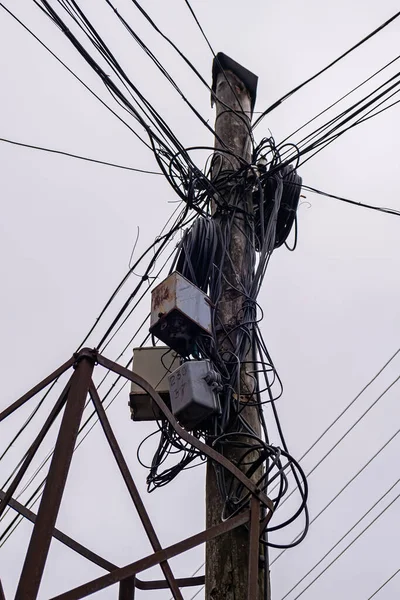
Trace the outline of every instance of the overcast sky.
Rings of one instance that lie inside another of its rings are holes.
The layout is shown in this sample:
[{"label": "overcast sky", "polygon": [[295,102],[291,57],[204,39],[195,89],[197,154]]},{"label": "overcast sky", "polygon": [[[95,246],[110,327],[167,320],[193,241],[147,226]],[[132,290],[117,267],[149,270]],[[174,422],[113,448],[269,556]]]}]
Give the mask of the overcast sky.
[{"label": "overcast sky", "polygon": [[[135,257],[151,243],[175,208],[177,198],[163,177],[130,172],[0,143],[2,216],[0,220],[1,292],[0,298],[2,387],[0,409],[6,406],[73,354],[110,295],[127,270],[138,227],[140,232]],[[286,389],[278,406],[290,452],[298,458],[398,349],[400,318],[400,219],[305,192],[298,214],[299,242],[294,254],[281,247],[273,256],[259,299],[265,315],[261,329]],[[226,53],[260,76],[256,109],[260,111],[338,56],[398,10],[395,0],[285,1],[193,0],[193,7],[214,49]],[[0,7],[1,123],[0,137],[66,151],[139,168],[158,170],[151,153]],[[57,526],[93,550],[121,566],[149,553],[149,547],[99,427],[95,427],[75,453]],[[299,169],[305,184],[358,201],[400,209],[398,174],[400,104],[344,135]],[[272,566],[272,600],[280,599],[398,479],[399,435],[316,521],[303,545],[287,552]],[[168,545],[204,528],[204,467],[183,473],[168,486],[147,496],[145,489],[146,470],[138,464],[135,450],[154,426],[130,422],[126,387],[107,411],[163,544]],[[278,142],[399,54],[400,24],[398,20],[271,113],[255,131],[256,141],[271,133]],[[306,600],[366,600],[400,567],[398,556],[400,505],[397,501],[301,596]],[[85,0],[83,4],[138,88],[151,100],[185,146],[213,145],[212,136],[122,28],[102,0]],[[309,479],[311,519],[399,428],[399,383],[380,400]],[[146,1],[142,5],[211,83],[212,56],[183,0]],[[204,117],[214,122],[208,92],[164,41],[152,31],[129,0],[115,0],[115,4],[170,72]],[[3,1],[100,96],[109,102],[110,96],[80,56],[31,0]],[[39,598],[46,599],[105,572],[53,541]],[[308,472],[399,374],[400,354],[302,462]],[[24,521],[0,549],[0,574],[7,600],[13,597],[32,527]],[[51,406],[53,395],[0,465],[1,486],[34,437]],[[292,600],[400,492],[398,484],[310,576],[287,596]],[[116,359],[148,312],[149,295],[104,352]],[[34,400],[0,425],[2,448],[6,446],[38,401]],[[190,576],[203,563],[202,547],[170,562],[177,576]],[[375,596],[380,600],[391,600],[400,596],[400,575]],[[354,102],[399,70],[396,63],[354,96]],[[51,432],[31,469],[31,475],[51,449],[55,432]],[[110,319],[139,280],[133,275],[110,313]],[[137,598],[170,598],[165,592],[138,592]],[[116,586],[95,596],[104,600],[118,598]],[[301,528],[300,522],[278,539],[289,541]],[[126,364],[140,335],[118,360]],[[350,105],[351,97],[330,112],[329,118]],[[160,577],[159,568],[142,575],[143,579]],[[150,458],[155,442],[149,441],[143,456]],[[36,487],[33,483],[21,497],[25,502]],[[11,511],[0,525],[1,532],[13,516]],[[193,158],[203,167],[204,153]],[[96,333],[89,342],[93,347],[100,337]],[[189,589],[184,596],[190,599],[197,589]],[[103,395],[110,385],[106,381],[100,389]]]}]

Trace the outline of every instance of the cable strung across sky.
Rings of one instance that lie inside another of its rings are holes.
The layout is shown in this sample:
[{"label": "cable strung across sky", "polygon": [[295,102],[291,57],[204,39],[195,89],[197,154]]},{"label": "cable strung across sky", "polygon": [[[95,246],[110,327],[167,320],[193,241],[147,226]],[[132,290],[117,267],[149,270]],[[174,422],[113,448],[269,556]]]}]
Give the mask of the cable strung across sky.
[{"label": "cable strung across sky", "polygon": [[[400,432],[399,428],[381,447],[355,474],[334,496],[310,521],[310,527],[335,501],[339,497],[357,478],[389,445],[397,436]],[[278,556],[274,558],[274,559],[270,564],[271,567],[286,551],[285,548]],[[294,542],[301,534],[301,533],[296,536],[293,539]]]},{"label": "cable strung across sky", "polygon": [[47,152],[85,161],[94,163],[102,165],[145,174],[158,175],[162,175],[162,173],[128,166],[125,166],[114,163],[109,162],[87,157],[64,151],[33,145],[4,138],[0,138],[0,141],[25,148]]},{"label": "cable strung across sky", "polygon": [[[262,405],[269,404],[274,413],[283,448],[277,450],[269,444],[265,422],[262,427],[266,438],[257,440],[258,461],[266,460],[271,468],[266,477],[260,479],[260,486],[265,490],[278,479],[280,489],[274,501],[278,508],[289,486],[287,474],[288,464],[292,468],[300,497],[299,506],[290,518],[269,528],[268,533],[281,529],[301,514],[305,514],[305,530],[289,544],[280,544],[263,537],[263,544],[279,548],[291,547],[302,540],[308,528],[306,479],[301,468],[288,452],[275,405],[284,390],[259,327],[257,296],[266,273],[271,255],[293,223],[279,232],[272,223],[278,216],[277,212],[262,214],[265,208],[264,195],[269,185],[275,186],[273,197],[277,206],[283,197],[282,181],[295,171],[285,163],[293,161],[301,165],[300,158],[306,155],[308,160],[347,131],[395,105],[386,103],[398,92],[398,74],[373,92],[301,140],[298,146],[276,145],[271,138],[264,138],[257,147],[253,141],[252,162],[241,161],[237,174],[222,177],[222,185],[236,189],[238,195],[233,209],[227,206],[214,179],[215,163],[201,170],[192,159],[191,149],[185,148],[164,119],[132,82],[115,56],[76,1],[63,0],[58,3],[66,14],[61,17],[46,0],[36,0],[36,4],[53,20],[102,81],[115,102],[134,120],[134,127],[128,126],[153,153],[162,173],[143,170],[1,138],[4,142],[117,168],[151,174],[164,175],[185,205],[167,231],[158,238],[135,263],[112,295],[89,332],[98,334],[99,346],[105,349],[120,331],[138,304],[150,290],[155,266],[183,227],[187,228],[176,254],[174,249],[163,266],[175,255],[175,265],[179,272],[205,292],[209,290],[214,306],[218,305],[224,284],[222,273],[223,258],[228,254],[228,243],[234,216],[240,213],[245,225],[251,221],[250,215],[240,208],[240,195],[251,193],[258,209],[256,241],[247,241],[246,250],[250,256],[254,249],[260,252],[260,260],[243,285],[246,301],[243,306],[244,323],[237,328],[239,342],[229,357],[220,355],[212,339],[200,339],[196,348],[196,358],[205,357],[212,362],[225,382],[227,402],[216,422],[214,442],[220,449],[229,444],[242,444],[242,439],[252,433],[243,415],[240,396],[239,369],[246,361],[246,345],[251,333],[254,341],[252,349],[256,357],[250,375],[255,382],[260,374],[265,380],[265,386],[259,386],[257,399],[252,400],[262,413]],[[150,490],[168,483],[182,470],[196,466],[203,458],[183,444],[168,427],[163,424],[159,427],[160,443],[149,471],[148,482]],[[105,0],[114,16],[146,54],[194,114],[214,136],[214,131],[190,102],[180,87],[153,53],[109,0]],[[226,514],[234,514],[244,506],[240,488],[234,488],[222,471],[218,475],[221,494],[226,500]],[[115,310],[113,302],[135,270],[143,268],[143,272],[134,290],[129,292],[122,306],[106,325],[103,316]],[[400,212],[393,209],[372,206],[329,194],[308,186],[301,186],[309,191],[341,201],[398,216]],[[397,14],[327,67],[283,97],[275,106],[329,68],[397,18]],[[162,471],[165,458],[171,459],[175,451],[178,458],[173,467]],[[211,202],[215,202],[221,219],[217,226],[212,219]],[[190,5],[186,2],[213,54],[212,48]],[[118,376],[103,397],[103,402],[114,392]],[[37,501],[42,487],[42,482],[27,502]],[[137,133],[136,127],[143,127],[149,138],[148,142]],[[4,541],[11,531],[9,526],[0,538]],[[146,323],[145,319],[130,341],[128,346]],[[93,428],[93,423],[79,442],[78,447]],[[81,433],[90,421],[91,415],[80,428]],[[196,435],[203,436],[207,434],[199,428]],[[331,451],[339,445],[352,428],[337,443]],[[121,392],[122,386],[111,400],[110,404]],[[107,74],[108,68],[112,68],[112,77]],[[144,14],[138,2],[133,3]],[[156,25],[152,22],[155,29],[164,37]],[[155,257],[148,257],[155,248]],[[325,459],[328,452],[310,473]],[[236,429],[228,431],[233,422]],[[200,250],[205,253],[200,261]],[[349,481],[335,498],[348,486]],[[32,483],[40,468],[28,484]]]},{"label": "cable strung across sky", "polygon": [[374,592],[371,596],[369,596],[367,600],[370,600],[376,596],[387,584],[399,574],[400,570],[400,568],[399,568]]},{"label": "cable strung across sky", "polygon": [[298,91],[318,77],[362,45],[390,24],[400,16],[400,12],[397,12],[390,18],[353,46],[325,67],[299,85],[294,88],[274,103],[265,111],[258,118],[254,123],[253,128],[257,126],[265,116],[277,107],[283,102]]},{"label": "cable strung across sky", "polygon": [[[325,574],[328,569],[335,564],[356,541],[361,537],[385,514],[387,510],[391,508],[400,497],[400,492],[390,502],[353,540],[306,586],[293,600],[296,600],[302,596],[321,576]],[[400,481],[400,477],[362,516],[330,549],[305,575],[280,599],[283,600],[325,559],[343,540],[393,489],[397,486]]]}]

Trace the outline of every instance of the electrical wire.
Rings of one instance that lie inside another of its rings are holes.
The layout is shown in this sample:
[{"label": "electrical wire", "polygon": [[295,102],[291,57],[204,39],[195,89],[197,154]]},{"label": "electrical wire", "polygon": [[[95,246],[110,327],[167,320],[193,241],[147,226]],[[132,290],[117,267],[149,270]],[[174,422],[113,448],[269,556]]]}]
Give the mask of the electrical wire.
[{"label": "electrical wire", "polygon": [[[369,530],[390,507],[397,501],[400,496],[399,492],[395,497],[348,545],[309,583],[293,600],[296,600],[300,597],[342,556],[365,532]],[[389,494],[400,481],[400,477],[363,515],[330,549],[307,573],[304,577],[299,580],[280,600],[283,600],[324,560],[366,516]]]},{"label": "electrical wire", "polygon": [[[274,250],[285,243],[295,219],[301,184],[296,169],[302,156],[320,150],[351,128],[389,108],[378,109],[391,98],[390,94],[400,83],[395,77],[296,144],[276,145],[272,137],[263,139],[256,148],[253,142],[251,158],[245,160],[226,149],[223,144],[205,169],[200,169],[192,158],[192,152],[201,148],[185,148],[163,117],[132,80],[117,57],[76,0],[57,0],[58,11],[46,0],[33,0],[36,6],[53,22],[102,82],[113,100],[147,136],[147,142],[129,125],[130,129],[152,152],[161,172],[184,205],[175,219],[131,267],[105,305],[85,339],[96,330],[99,339],[98,348],[104,350],[115,338],[140,301],[147,295],[155,266],[178,232],[189,226],[176,250],[174,267],[209,296],[212,319],[211,333],[195,335],[182,360],[209,360],[215,372],[221,411],[210,420],[195,427],[192,433],[223,454],[240,453],[238,465],[248,477],[253,477],[259,472],[257,484],[262,491],[278,490],[272,499],[275,509],[273,519],[259,539],[265,547],[287,548],[299,544],[307,533],[309,525],[307,477],[299,463],[289,452],[275,403],[283,394],[283,386],[260,330],[257,298]],[[165,419],[156,421],[158,444],[147,475],[148,492],[166,485],[184,470],[201,464],[206,458],[188,444],[184,443]],[[219,491],[224,502],[223,517],[228,518],[248,505],[250,496],[241,484],[231,478],[220,465],[215,465]],[[201,116],[156,56],[109,0],[105,0],[119,26],[124,28],[210,132],[216,133]],[[98,333],[104,317],[128,280],[139,268],[143,273],[105,329]],[[281,530],[302,516],[305,526],[299,537],[288,544],[279,543],[269,535]],[[221,319],[220,304],[227,289],[241,300],[230,324]],[[281,447],[270,444],[263,409],[265,403],[271,408]],[[396,18],[398,13],[327,67],[283,97],[274,107],[340,60]],[[232,256],[232,238],[239,234],[243,238],[242,259],[248,267],[240,273]],[[278,509],[294,492],[298,493],[298,503],[288,518],[277,522]],[[399,376],[308,474],[313,472],[400,377]],[[255,408],[261,433],[255,430],[247,416],[248,407]],[[167,38],[138,3],[131,1],[162,37]],[[43,480],[26,504],[36,501],[43,487]],[[185,0],[212,52],[216,57],[189,3]],[[111,393],[120,378],[116,377],[102,401]],[[288,473],[290,468],[296,486],[291,489]],[[228,170],[222,168],[224,162],[239,166]],[[12,522],[0,538],[12,533]],[[195,67],[186,58],[185,63],[197,74]],[[93,423],[79,443],[83,441],[94,426]],[[91,415],[81,427],[80,433],[90,420]],[[272,107],[255,122],[256,126]],[[144,463],[139,455],[143,441],[138,450],[139,462]],[[123,384],[114,398],[125,388]],[[181,56],[179,49],[168,40]]]},{"label": "electrical wire", "polygon": [[99,164],[120,169],[132,171],[146,174],[157,175],[162,175],[162,173],[154,171],[146,170],[118,164],[100,160],[87,157],[64,151],[33,145],[12,140],[4,138],[0,138],[0,142],[5,142],[14,145],[27,148],[46,152],[65,156],[85,161]]},{"label": "electrical wire", "polygon": [[286,142],[303,129],[308,125],[324,114],[343,100],[359,89],[390,66],[400,59],[400,55],[397,56],[360,83],[345,94],[332,103],[331,104],[294,131],[282,141],[282,144]]},{"label": "electrical wire", "polygon": [[95,98],[112,114],[132,132],[145,146],[149,147],[147,143],[135,130],[96,93],[71,69],[59,57],[24,23],[10,10],[0,1],[0,7],[2,8],[31,36],[54,58]]},{"label": "electrical wire", "polygon": [[392,362],[400,352],[400,347],[390,357],[379,370],[367,383],[361,390],[346,406],[339,414],[308,448],[301,456],[299,460],[301,462],[325,436],[340,419],[341,419],[360,397],[372,384]]},{"label": "electrical wire", "polygon": [[302,188],[316,194],[322,195],[326,197],[331,198],[350,204],[361,207],[366,208],[393,215],[400,216],[400,210],[396,210],[391,208],[380,207],[352,200],[339,196],[322,191],[307,185],[303,185]]},{"label": "electrical wire", "polygon": [[253,129],[259,124],[264,117],[290,97],[309,83],[314,80],[352,52],[385,28],[400,16],[400,11],[399,11],[366,36],[337,58],[322,69],[291,90],[274,103],[257,118],[253,126]]},{"label": "electrical wire", "polygon": [[396,569],[398,570],[396,571],[371,595],[367,600],[370,600],[375,596],[395,577],[400,571],[400,569]]},{"label": "electrical wire", "polygon": [[[193,578],[205,565],[205,560],[191,575],[190,577]],[[190,600],[191,600],[199,593],[204,589],[204,586],[203,586],[194,594],[196,595],[192,596]],[[168,600],[174,600],[173,596]]]},{"label": "electrical wire", "polygon": [[[347,482],[333,497],[316,515],[310,522],[310,527],[334,502],[357,478],[381,453],[385,449],[389,446],[389,445],[397,436],[400,432],[399,428],[389,439],[354,475]],[[283,549],[274,559],[270,564],[271,566],[285,553],[287,549]],[[293,538],[293,542],[297,540],[300,537],[301,533]]]},{"label": "electrical wire", "polygon": [[297,162],[297,167],[300,163],[300,156],[314,152],[311,156],[301,162],[303,164],[328,145],[337,139],[347,131],[387,109],[393,105],[391,105],[373,114],[370,113],[391,97],[390,93],[394,89],[398,88],[400,84],[400,72],[388,79],[374,90],[335,117],[330,119],[328,122],[322,125],[295,144],[290,144],[283,142],[279,145],[279,150],[282,160],[287,164],[294,160]]},{"label": "electrical wire", "polygon": [[195,592],[195,594],[191,596],[189,600],[194,600],[194,598],[196,598],[200,593],[200,592],[204,590],[205,586],[202,586],[199,590]]},{"label": "electrical wire", "polygon": [[[307,479],[331,454],[340,444],[351,432],[362,420],[382,398],[400,379],[400,374],[378,397],[362,414],[345,432],[339,439],[317,462],[307,473],[306,475]],[[292,490],[285,498],[282,503],[282,504],[288,500],[291,497],[295,490]],[[300,460],[301,461],[305,455],[303,455]]]}]

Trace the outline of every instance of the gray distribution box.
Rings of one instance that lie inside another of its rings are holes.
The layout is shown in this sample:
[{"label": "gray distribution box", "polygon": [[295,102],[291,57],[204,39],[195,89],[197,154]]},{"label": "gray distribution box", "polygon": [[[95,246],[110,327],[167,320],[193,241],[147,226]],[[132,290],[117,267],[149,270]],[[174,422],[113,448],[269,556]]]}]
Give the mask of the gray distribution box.
[{"label": "gray distribution box", "polygon": [[151,309],[150,332],[171,348],[185,357],[191,353],[194,338],[201,333],[211,335],[211,309],[208,296],[178,272],[174,272],[152,291]]},{"label": "gray distribution box", "polygon": [[[132,368],[133,372],[139,375],[149,383],[156,390],[170,409],[170,398],[168,380],[168,375],[178,367],[180,363],[179,357],[170,348],[162,346],[155,347],[146,347],[134,348],[133,353],[133,364]],[[161,418],[161,414],[157,406],[146,392],[136,384],[132,382],[131,387],[129,406],[131,407],[131,418],[136,421],[148,421]]]},{"label": "gray distribution box", "polygon": [[189,430],[194,428],[212,414],[218,412],[219,404],[216,393],[219,386],[217,382],[219,377],[213,369],[210,361],[206,360],[200,361],[190,361],[186,362],[168,376],[169,382],[171,409],[174,415],[177,419],[185,428]]}]

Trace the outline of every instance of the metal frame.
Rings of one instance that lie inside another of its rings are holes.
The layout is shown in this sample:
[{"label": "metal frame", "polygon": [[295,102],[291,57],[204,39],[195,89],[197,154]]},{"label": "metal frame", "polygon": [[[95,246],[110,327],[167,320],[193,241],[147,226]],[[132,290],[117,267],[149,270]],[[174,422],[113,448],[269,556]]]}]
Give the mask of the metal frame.
[{"label": "metal frame", "polygon": [[[0,413],[0,422],[73,366],[74,370],[72,375],[26,455],[24,462],[6,491],[0,491],[0,516],[8,505],[33,522],[34,526],[14,600],[36,600],[38,595],[52,537],[57,539],[87,559],[109,572],[105,575],[55,597],[51,600],[78,600],[115,584],[119,583],[119,600],[133,600],[135,590],[169,589],[175,600],[182,600],[181,587],[196,586],[204,584],[204,576],[176,579],[168,562],[169,559],[238,527],[247,525],[249,529],[249,565],[248,600],[257,599],[258,584],[260,520],[263,508],[266,513],[262,526],[272,517],[273,505],[266,495],[232,463],[216,451],[193,436],[181,427],[156,391],[141,377],[101,355],[95,350],[84,348],[18,400]],[[208,460],[216,462],[229,471],[250,493],[250,508],[210,528],[166,548],[162,548],[108,419],[92,378],[93,369],[97,364],[140,386],[152,399],[180,437],[207,456]],[[89,394],[106,438],[153,550],[152,554],[122,567],[113,564],[55,528],[56,521],[62,498],[85,404]],[[51,426],[64,407],[64,412],[38,513],[34,513],[11,497],[15,491]],[[159,564],[164,574],[165,580],[142,581],[136,577],[140,572]],[[0,583],[0,600],[5,600],[3,591]]]}]

